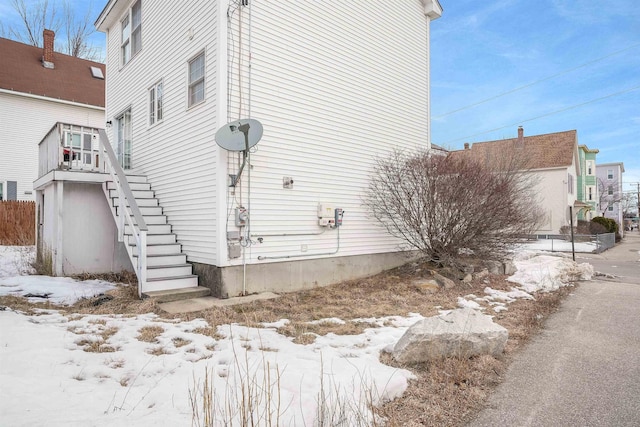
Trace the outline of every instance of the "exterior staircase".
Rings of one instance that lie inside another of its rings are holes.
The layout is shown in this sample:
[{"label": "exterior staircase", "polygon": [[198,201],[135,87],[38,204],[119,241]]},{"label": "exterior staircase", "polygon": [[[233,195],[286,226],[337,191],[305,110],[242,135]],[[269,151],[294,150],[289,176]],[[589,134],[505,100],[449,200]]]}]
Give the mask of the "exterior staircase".
[{"label": "exterior staircase", "polygon": [[[164,302],[206,296],[210,294],[209,288],[198,287],[198,277],[193,274],[191,264],[187,263],[186,258],[166,217],[146,177],[142,175],[126,175],[129,186],[143,219],[147,226],[146,245],[146,274],[142,274],[144,281],[139,276],[140,286],[140,293],[142,297],[153,297]],[[135,270],[138,271],[139,256],[141,251],[137,244],[134,231],[129,224],[119,218],[123,213],[122,209],[127,209],[137,229],[137,224],[129,206],[120,206],[120,199],[116,185],[113,181],[109,181],[104,184],[103,188],[116,224],[125,224],[123,233],[125,246]]]}]

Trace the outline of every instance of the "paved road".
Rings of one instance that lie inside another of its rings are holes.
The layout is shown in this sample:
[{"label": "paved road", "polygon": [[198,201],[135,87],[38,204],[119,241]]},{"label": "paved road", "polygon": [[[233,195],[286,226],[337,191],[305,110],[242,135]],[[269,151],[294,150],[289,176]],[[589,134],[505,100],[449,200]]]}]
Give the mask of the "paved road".
[{"label": "paved road", "polygon": [[598,271],[619,276],[618,278],[583,282],[563,304],[562,308],[549,319],[543,332],[520,353],[509,368],[505,380],[490,399],[489,405],[469,426],[640,426],[640,252],[640,234],[636,232],[627,236],[624,243],[600,255],[578,260],[592,262]]}]

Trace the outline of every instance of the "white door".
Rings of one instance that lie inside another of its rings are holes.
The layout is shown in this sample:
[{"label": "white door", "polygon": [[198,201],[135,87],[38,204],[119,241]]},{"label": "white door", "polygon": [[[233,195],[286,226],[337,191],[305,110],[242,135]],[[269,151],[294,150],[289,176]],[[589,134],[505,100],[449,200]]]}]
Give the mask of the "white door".
[{"label": "white door", "polygon": [[127,109],[121,116],[117,118],[117,149],[118,161],[124,170],[131,169],[132,162],[131,161],[132,144],[131,135],[131,111]]}]

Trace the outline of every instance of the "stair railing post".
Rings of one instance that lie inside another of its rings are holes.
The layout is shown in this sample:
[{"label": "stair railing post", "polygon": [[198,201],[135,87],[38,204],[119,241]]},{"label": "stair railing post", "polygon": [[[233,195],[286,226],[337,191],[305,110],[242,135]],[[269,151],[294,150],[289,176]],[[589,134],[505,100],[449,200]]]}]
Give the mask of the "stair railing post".
[{"label": "stair railing post", "polygon": [[122,192],[119,184],[115,185],[119,195],[119,206],[121,213],[118,217],[118,242],[124,242],[125,217],[127,215],[126,208],[127,210],[126,203],[123,192]]},{"label": "stair railing post", "polygon": [[147,277],[147,230],[141,230],[140,233],[139,261],[138,265],[139,271],[139,279],[138,294],[141,299],[143,291],[146,287]]},{"label": "stair railing post", "polygon": [[[126,224],[130,226],[131,232],[138,250],[138,256],[136,268],[136,272],[138,280],[138,293],[140,298],[144,289],[146,289],[147,275],[147,239],[148,227],[138,206],[124,171],[120,166],[116,155],[112,147],[104,130],[99,130],[100,144],[105,155],[105,169],[108,169],[117,192],[120,212],[117,216],[118,234],[119,241],[123,241],[126,246],[124,229]],[[133,263],[134,257],[133,252],[128,251]],[[128,212],[127,205],[129,206],[131,213]]]}]

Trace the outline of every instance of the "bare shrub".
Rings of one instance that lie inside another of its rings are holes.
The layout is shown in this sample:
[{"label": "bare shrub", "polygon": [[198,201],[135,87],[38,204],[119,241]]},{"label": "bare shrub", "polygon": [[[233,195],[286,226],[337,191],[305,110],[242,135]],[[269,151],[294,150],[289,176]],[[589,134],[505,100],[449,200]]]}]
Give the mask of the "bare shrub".
[{"label": "bare shrub", "polygon": [[423,152],[410,154],[405,152],[395,151],[390,157],[378,160],[363,201],[370,212],[390,234],[403,240],[407,249],[418,250],[428,259],[444,265],[454,265],[461,255],[470,254],[485,259],[501,259],[521,235],[534,231],[542,217],[534,198],[535,181],[532,175],[527,172],[526,163],[515,155],[506,154],[500,158],[493,158],[489,161],[480,161],[464,151],[445,156],[431,156]]}]

